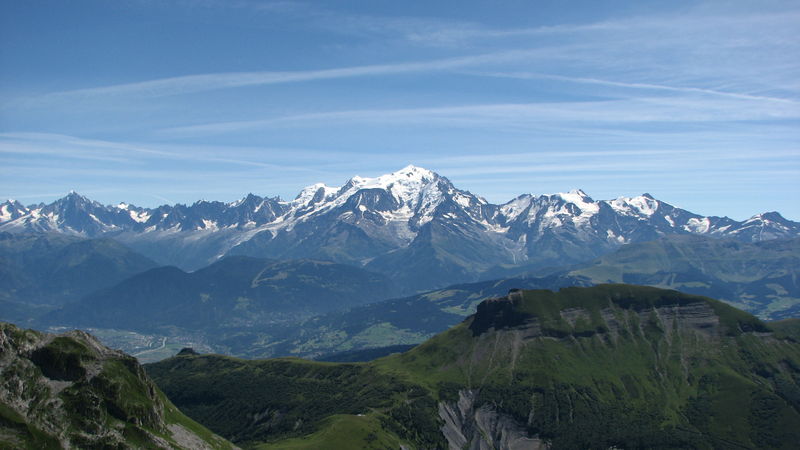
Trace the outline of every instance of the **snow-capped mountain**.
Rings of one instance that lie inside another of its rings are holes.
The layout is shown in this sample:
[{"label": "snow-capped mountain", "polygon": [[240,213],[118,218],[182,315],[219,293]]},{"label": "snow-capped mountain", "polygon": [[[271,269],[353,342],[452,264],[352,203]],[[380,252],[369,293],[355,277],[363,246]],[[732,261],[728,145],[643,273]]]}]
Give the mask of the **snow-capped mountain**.
[{"label": "snow-capped mountain", "polygon": [[457,189],[448,179],[426,169],[410,166],[393,173],[373,178],[354,177],[338,188],[319,184],[305,187],[295,199],[288,201],[251,194],[233,203],[200,201],[188,206],[180,204],[149,209],[126,204],[106,207],[73,192],[51,204],[26,206],[12,200],[0,205],[0,232],[58,232],[90,237],[112,237],[158,261],[193,270],[231,253],[274,258],[317,258],[358,265],[393,276],[398,282],[408,284],[411,290],[473,280],[483,273],[501,273],[506,269],[564,265],[588,260],[628,243],[651,240],[666,234],[696,234],[750,241],[800,236],[800,223],[789,221],[775,212],[760,214],[740,223],[725,217],[704,217],[669,205],[646,194],[636,197],[596,201],[580,190],[550,195],[524,194],[503,205],[495,205],[469,192]]}]

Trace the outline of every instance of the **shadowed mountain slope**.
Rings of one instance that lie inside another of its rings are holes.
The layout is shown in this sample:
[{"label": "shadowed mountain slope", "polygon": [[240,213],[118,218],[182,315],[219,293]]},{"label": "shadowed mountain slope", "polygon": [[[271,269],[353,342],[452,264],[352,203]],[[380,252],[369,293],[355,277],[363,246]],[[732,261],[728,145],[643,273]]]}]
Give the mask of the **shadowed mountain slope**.
[{"label": "shadowed mountain slope", "polygon": [[257,325],[262,326],[299,319],[390,297],[393,293],[392,284],[384,276],[346,265],[310,260],[274,261],[241,256],[225,258],[199,271],[188,273],[174,267],[161,267],[139,274],[110,288],[93,293],[42,318],[45,323],[148,331],[166,327],[178,327],[192,330],[235,329]]},{"label": "shadowed mountain slope", "polygon": [[111,286],[133,275],[155,267],[155,262],[110,239],[87,239],[58,233],[36,234],[22,234],[0,233],[0,280],[4,287],[0,292],[0,300],[32,304],[63,304],[77,299],[96,290]]}]

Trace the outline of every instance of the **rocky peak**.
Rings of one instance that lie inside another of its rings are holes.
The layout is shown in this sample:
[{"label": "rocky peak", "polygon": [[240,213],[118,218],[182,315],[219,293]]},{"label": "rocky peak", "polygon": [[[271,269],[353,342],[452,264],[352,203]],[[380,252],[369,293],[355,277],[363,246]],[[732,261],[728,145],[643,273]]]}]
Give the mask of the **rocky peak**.
[{"label": "rocky peak", "polygon": [[739,223],[732,221],[725,231],[730,235],[744,241],[754,242],[773,239],[786,238],[790,238],[797,235],[797,229],[800,228],[800,223],[791,221],[786,219],[777,212],[766,212],[754,216],[743,222]]},{"label": "rocky peak", "polygon": [[755,215],[746,221],[744,223],[757,223],[759,222],[765,224],[772,223],[779,224],[783,224],[789,221],[783,217],[780,213],[775,211],[771,211]]},{"label": "rocky peak", "polygon": [[0,205],[0,223],[1,223],[16,219],[28,213],[28,209],[18,201],[13,199],[9,199]]},{"label": "rocky peak", "polygon": [[72,210],[79,211],[86,211],[94,207],[101,207],[103,206],[80,194],[73,190],[71,191],[64,197],[55,201],[51,206],[53,210],[68,211]]}]

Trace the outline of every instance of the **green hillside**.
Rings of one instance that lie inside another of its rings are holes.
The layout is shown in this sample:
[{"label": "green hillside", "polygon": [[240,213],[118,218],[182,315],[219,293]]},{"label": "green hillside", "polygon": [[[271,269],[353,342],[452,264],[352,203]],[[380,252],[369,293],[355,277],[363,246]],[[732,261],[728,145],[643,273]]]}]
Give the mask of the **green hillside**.
[{"label": "green hillside", "polygon": [[[148,372],[171,399],[190,416],[240,445],[256,448],[319,448],[320,441],[342,442],[341,448],[379,448],[399,442],[411,448],[465,448],[482,443],[500,448],[549,446],[556,448],[793,448],[800,439],[800,343],[785,330],[777,331],[750,315],[716,300],[667,290],[625,285],[604,285],[595,287],[511,292],[509,296],[480,304],[474,316],[405,353],[359,364],[318,363],[291,359],[251,361],[212,355],[184,355],[147,366]],[[358,436],[359,444],[346,444],[347,435]]]},{"label": "green hillside", "polygon": [[557,276],[542,278],[496,280],[452,286],[445,289],[353,307],[347,310],[331,312],[296,323],[290,323],[272,329],[267,333],[257,330],[241,330],[236,338],[226,341],[228,353],[247,358],[258,358],[289,355],[307,358],[327,357],[332,354],[391,346],[418,344],[460,322],[475,311],[477,304],[486,299],[503,295],[511,288],[557,289],[564,286],[579,285],[590,285],[585,281]]},{"label": "green hillside", "polygon": [[97,448],[232,449],[231,444],[184,415],[168,400],[146,375],[134,358],[103,346],[91,336],[79,331],[58,335],[44,334],[0,322],[0,381],[0,448],[52,449],[69,448]]}]

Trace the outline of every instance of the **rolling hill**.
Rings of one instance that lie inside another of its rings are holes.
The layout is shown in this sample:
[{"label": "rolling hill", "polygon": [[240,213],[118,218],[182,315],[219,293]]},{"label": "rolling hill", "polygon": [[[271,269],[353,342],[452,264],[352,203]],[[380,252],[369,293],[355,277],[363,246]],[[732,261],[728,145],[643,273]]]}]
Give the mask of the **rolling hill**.
[{"label": "rolling hill", "polygon": [[269,345],[264,345],[260,333],[242,334],[230,348],[234,354],[249,357],[288,355],[315,357],[332,353],[387,346],[417,344],[458,323],[474,312],[477,305],[485,299],[502,295],[511,289],[551,289],[607,283],[631,283],[673,289],[688,293],[714,297],[768,320],[796,317],[800,312],[800,239],[781,239],[752,243],[698,236],[671,235],[651,242],[629,244],[592,262],[559,270],[553,269],[548,276],[536,276],[536,272],[507,279],[463,284],[402,298],[356,307],[311,318],[301,324],[272,332]]}]

